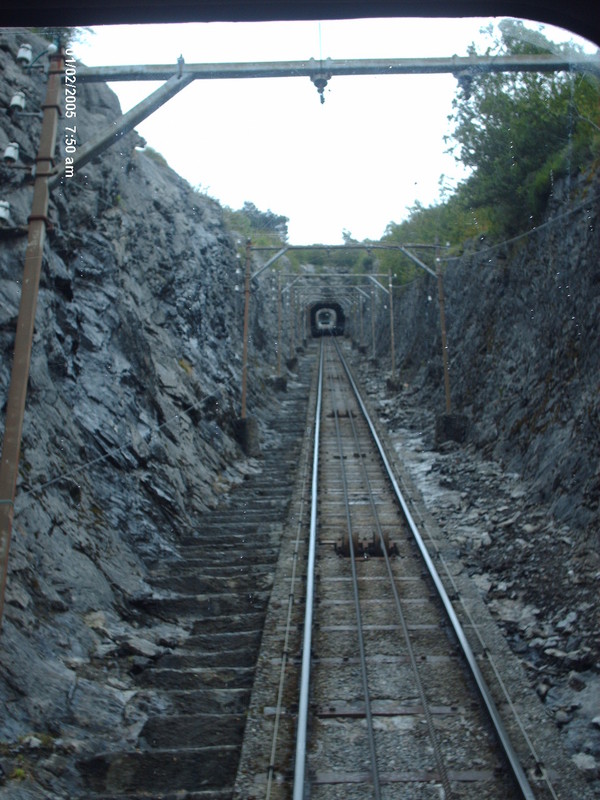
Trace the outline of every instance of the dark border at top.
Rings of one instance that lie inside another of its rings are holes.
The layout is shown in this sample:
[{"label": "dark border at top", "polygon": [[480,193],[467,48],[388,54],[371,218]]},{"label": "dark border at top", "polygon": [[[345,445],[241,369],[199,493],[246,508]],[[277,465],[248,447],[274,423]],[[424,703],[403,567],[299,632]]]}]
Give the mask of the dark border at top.
[{"label": "dark border at top", "polygon": [[109,24],[229,21],[314,20],[379,17],[464,17],[483,16],[514,17],[556,25],[586,38],[600,46],[600,4],[595,0],[367,0],[279,0],[269,3],[258,0],[1,0],[0,15],[0,26],[38,26],[53,25],[86,26]]}]

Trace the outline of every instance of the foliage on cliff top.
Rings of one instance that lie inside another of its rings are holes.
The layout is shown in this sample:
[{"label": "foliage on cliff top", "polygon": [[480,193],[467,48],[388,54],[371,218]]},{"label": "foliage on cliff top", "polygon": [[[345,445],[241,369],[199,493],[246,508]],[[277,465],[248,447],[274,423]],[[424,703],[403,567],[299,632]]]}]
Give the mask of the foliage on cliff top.
[{"label": "foliage on cliff top", "polygon": [[[575,174],[594,157],[600,143],[600,92],[597,78],[575,71],[552,73],[531,72],[482,74],[458,91],[453,104],[454,111],[451,118],[454,128],[450,141],[450,150],[472,173],[462,186],[462,205],[476,213],[480,210],[488,216],[490,232],[501,236],[514,234],[537,222],[546,207],[554,178]],[[505,20],[499,24],[500,38],[493,38],[485,54],[491,56],[553,53],[567,55],[580,53],[581,49],[572,44],[552,44],[540,33],[526,28],[522,22]],[[469,53],[476,55],[473,44]]]},{"label": "foliage on cliff top", "polygon": [[255,246],[284,246],[288,238],[288,218],[270,210],[264,211],[259,210],[252,202],[246,201],[241,209],[234,210],[226,206],[224,210],[225,225],[233,232],[246,239],[250,238]]},{"label": "foliage on cliff top", "polygon": [[[436,205],[426,208],[418,203],[410,209],[408,218],[400,223],[391,222],[381,242],[438,241],[459,248],[465,240],[484,235],[494,239],[507,238],[538,224],[546,210],[556,179],[573,177],[597,158],[600,151],[600,83],[595,76],[574,71],[555,73],[522,72],[516,73],[480,74],[458,87],[450,119],[453,129],[447,140],[450,152],[471,172],[453,194]],[[579,54],[582,50],[572,43],[554,44],[539,32],[527,28],[521,21],[503,20],[495,31],[492,26],[485,30],[490,40],[484,54],[494,56],[513,54]],[[389,255],[386,259],[400,278],[409,279],[415,271],[401,257]],[[475,45],[470,45],[469,54],[478,55]]]}]

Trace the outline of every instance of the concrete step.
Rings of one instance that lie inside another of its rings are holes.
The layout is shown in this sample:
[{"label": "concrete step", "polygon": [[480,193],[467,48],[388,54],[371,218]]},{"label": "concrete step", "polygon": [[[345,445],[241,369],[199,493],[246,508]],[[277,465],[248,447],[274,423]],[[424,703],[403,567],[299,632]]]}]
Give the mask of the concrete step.
[{"label": "concrete step", "polygon": [[[223,787],[194,791],[178,790],[174,793],[171,791],[165,793],[153,791],[151,794],[138,795],[127,795],[110,793],[94,794],[94,800],[123,800],[127,797],[138,797],[142,800],[232,800],[234,790],[230,787]],[[88,795],[80,800],[88,800]]]},{"label": "concrete step", "polygon": [[204,576],[193,570],[183,574],[175,574],[153,579],[153,586],[157,591],[174,592],[184,594],[223,594],[232,592],[239,593],[247,591],[266,591],[271,588],[273,577],[269,572],[256,572],[243,569],[235,571],[229,576]]},{"label": "concrete step", "polygon": [[250,667],[254,665],[256,656],[256,646],[252,646],[218,651],[214,650],[188,649],[180,651],[175,651],[162,657],[159,662],[161,668],[165,668],[182,670],[203,668],[224,667]]},{"label": "concrete step", "polygon": [[198,690],[202,688],[231,689],[251,689],[253,679],[254,665],[247,667],[224,667],[188,668],[184,670],[153,667],[148,668],[136,676],[136,682],[140,687],[167,690]]},{"label": "concrete step", "polygon": [[186,646],[190,649],[208,652],[212,650],[220,652],[236,647],[245,646],[257,648],[260,644],[262,633],[259,629],[234,632],[226,631],[218,633],[213,632],[207,633],[202,633],[190,636],[186,641]]},{"label": "concrete step", "polygon": [[274,413],[267,442],[262,448],[259,473],[249,475],[224,498],[221,506],[199,518],[194,536],[182,532],[175,558],[152,562],[151,596],[131,601],[132,611],[140,621],[154,625],[158,619],[184,625],[192,630],[181,646],[152,662],[140,663],[134,676],[136,686],[161,697],[156,707],[165,711],[146,720],[134,748],[124,752],[105,752],[78,763],[87,791],[86,800],[231,800],[264,622],[283,527],[293,492],[305,424],[306,404],[313,359],[299,360],[303,380],[291,383],[287,395],[273,403]]},{"label": "concrete step", "polygon": [[248,575],[257,576],[272,574],[274,563],[276,559],[275,552],[268,561],[254,562],[249,566],[247,554],[241,553],[230,559],[230,563],[224,563],[218,558],[207,563],[203,560],[198,559],[170,562],[166,562],[160,567],[155,568],[151,573],[151,580],[158,585],[166,578],[173,576],[180,576],[197,575],[202,579],[208,580],[213,577],[219,579],[227,579],[232,577]]},{"label": "concrete step", "polygon": [[135,606],[146,614],[159,619],[177,622],[182,619],[193,618],[201,618],[207,625],[209,620],[219,617],[227,617],[236,614],[244,614],[264,608],[268,601],[269,591],[255,591],[250,589],[242,593],[224,592],[193,594],[175,594],[171,596],[158,596],[147,598],[141,598],[135,602]]},{"label": "concrete step", "polygon": [[242,567],[246,569],[253,569],[259,567],[272,568],[277,559],[278,553],[278,548],[267,548],[253,549],[242,551],[238,548],[231,548],[227,550],[222,550],[203,548],[192,548],[185,559],[174,561],[163,561],[153,567],[153,572],[159,576],[166,571],[180,571],[184,573],[189,570],[197,569],[200,573],[204,570],[215,569],[222,573],[226,570],[236,570]]},{"label": "concrete step", "polygon": [[194,749],[204,747],[217,741],[226,741],[233,745],[241,745],[245,724],[245,714],[230,715],[202,713],[168,717],[154,718],[147,721],[142,730],[139,743],[142,749],[146,746],[151,749]]},{"label": "concrete step", "polygon": [[147,752],[137,751],[101,754],[80,763],[79,768],[88,789],[95,793],[111,792],[115,796],[161,797],[165,795],[180,796],[173,790],[195,792],[201,789],[221,789],[231,775],[235,776],[239,752],[239,745],[214,744],[201,747],[181,750],[177,748]]},{"label": "concrete step", "polygon": [[249,700],[249,691],[246,687],[236,688],[224,688],[206,687],[188,690],[178,688],[172,689],[165,688],[163,695],[166,716],[173,715],[194,714],[198,715],[204,713],[208,710],[215,714],[220,713],[227,714],[244,714]]}]

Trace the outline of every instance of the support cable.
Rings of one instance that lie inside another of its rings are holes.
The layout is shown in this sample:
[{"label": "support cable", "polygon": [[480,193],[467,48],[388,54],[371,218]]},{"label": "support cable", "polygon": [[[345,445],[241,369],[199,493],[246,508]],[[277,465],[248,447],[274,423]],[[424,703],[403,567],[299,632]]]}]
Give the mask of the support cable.
[{"label": "support cable", "polygon": [[[133,442],[130,439],[128,442],[120,446],[111,449],[101,455],[60,474],[36,487],[32,487],[28,489],[20,490],[19,494],[19,498],[39,494],[51,486],[62,480],[70,477],[75,474],[79,475],[93,466],[128,450]],[[182,415],[199,408],[210,400],[210,397],[206,397],[185,407],[179,412],[161,423],[154,426],[145,437],[148,442],[154,434],[161,431],[163,428],[168,427]],[[234,381],[233,376],[227,383],[223,384],[224,387],[228,386]],[[10,502],[5,500],[0,502],[0,504]]]}]

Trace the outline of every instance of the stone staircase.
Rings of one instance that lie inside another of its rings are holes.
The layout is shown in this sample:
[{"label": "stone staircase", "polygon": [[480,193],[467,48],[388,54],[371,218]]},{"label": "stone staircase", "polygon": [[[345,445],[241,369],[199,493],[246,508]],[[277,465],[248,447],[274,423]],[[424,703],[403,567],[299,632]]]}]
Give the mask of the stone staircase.
[{"label": "stone staircase", "polygon": [[160,710],[147,718],[134,749],[124,752],[106,752],[80,763],[79,769],[90,800],[120,800],[138,798],[161,800],[224,800],[231,797],[244,734],[246,715],[280,541],[294,485],[304,429],[313,358],[301,358],[297,381],[273,402],[274,411],[268,444],[262,446],[262,471],[248,478],[230,494],[222,506],[204,516],[197,534],[182,540],[177,558],[163,563],[151,574],[152,597],[138,602],[132,611],[151,625],[161,621],[183,623],[192,631],[182,645],[143,667],[134,679],[141,692],[153,692],[153,707]]}]

